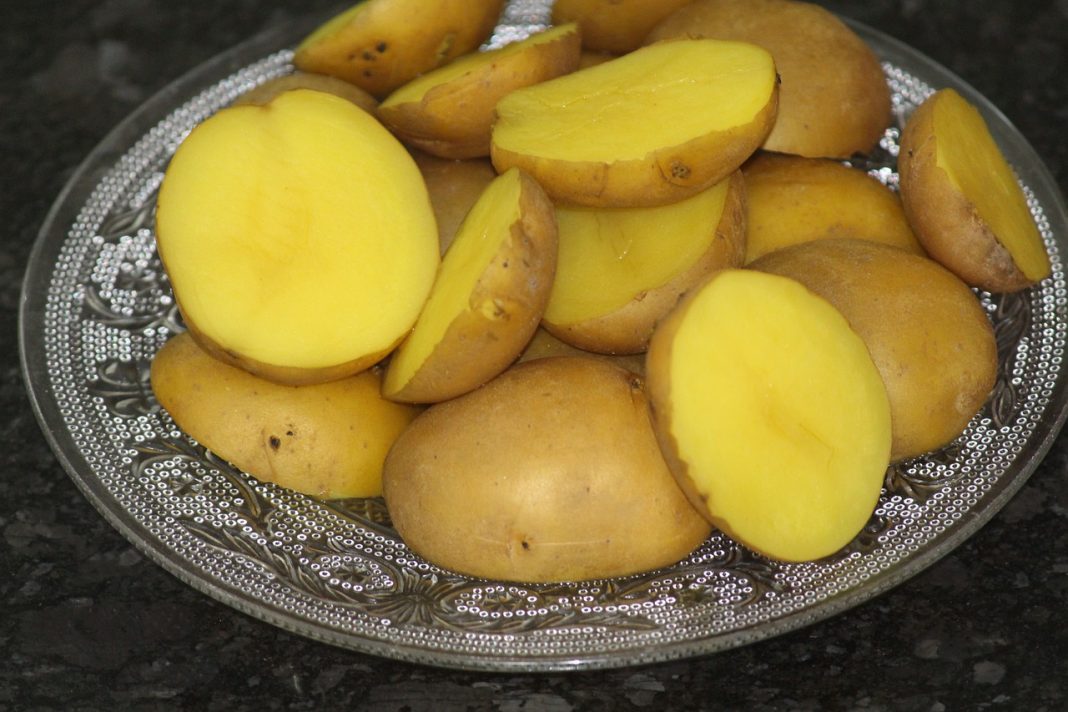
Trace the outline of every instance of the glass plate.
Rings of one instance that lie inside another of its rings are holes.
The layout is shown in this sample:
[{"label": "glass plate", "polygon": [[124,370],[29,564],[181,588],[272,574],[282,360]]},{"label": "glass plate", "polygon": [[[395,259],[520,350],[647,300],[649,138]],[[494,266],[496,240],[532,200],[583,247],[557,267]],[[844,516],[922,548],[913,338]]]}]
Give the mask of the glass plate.
[{"label": "glass plate", "polygon": [[[717,534],[685,560],[672,567],[628,578],[548,585],[519,585],[459,577],[420,560],[399,541],[380,499],[325,502],[259,483],[216,458],[179,430],[153,399],[148,380],[150,359],[166,339],[183,328],[154,248],[153,219],[156,192],[168,159],[191,127],[257,83],[290,71],[291,47],[304,31],[260,37],[222,55],[172,84],[122,123],[90,154],[53,206],[32,253],[24,287],[20,331],[24,375],[42,428],[68,474],[110,523],[158,564],[197,589],[243,612],[297,633],[362,652],[433,665],[468,669],[541,671],[634,665],[704,654],[773,636],[831,616],[899,584],[953,549],[991,518],[1023,484],[1052,443],[1066,413],[1064,362],[1066,294],[1061,256],[1068,230],[1065,208],[1054,182],[1033,149],[995,108],[955,76],[906,46],[866,27],[853,25],[881,56],[892,90],[896,126],[886,131],[879,152],[862,166],[892,186],[899,128],[904,117],[934,88],[953,86],[980,109],[1018,174],[1052,258],[1053,276],[1031,291],[1010,295],[978,294],[995,325],[1000,358],[999,378],[990,401],[956,442],[928,457],[890,468],[880,502],[867,528],[839,555],[814,563],[782,565],[755,555]],[[492,43],[502,43],[546,24],[548,1],[511,2]]]}]

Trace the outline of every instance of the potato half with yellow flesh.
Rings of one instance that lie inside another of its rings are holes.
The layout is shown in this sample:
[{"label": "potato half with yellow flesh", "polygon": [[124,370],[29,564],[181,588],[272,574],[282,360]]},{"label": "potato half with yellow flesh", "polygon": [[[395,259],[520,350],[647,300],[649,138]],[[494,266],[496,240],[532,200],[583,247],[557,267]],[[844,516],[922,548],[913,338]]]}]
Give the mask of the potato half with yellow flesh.
[{"label": "potato half with yellow flesh", "polygon": [[511,93],[497,105],[498,120],[492,135],[492,160],[499,171],[517,166],[535,177],[553,199],[565,204],[599,207],[628,207],[661,205],[685,199],[726,178],[762,143],[775,117],[777,90],[775,68],[769,54],[755,45],[707,40],[680,41],[645,47],[625,56]]},{"label": "potato half with yellow flesh", "polygon": [[835,553],[851,541],[867,523],[878,500],[889,459],[891,436],[890,408],[883,383],[862,340],[835,308],[794,280],[747,270],[722,270],[691,295],[658,328],[647,355],[647,379],[658,437],[669,464],[693,503],[720,529],[741,543],[772,558],[787,561],[815,560]]},{"label": "potato half with yellow flesh", "polygon": [[544,31],[496,50],[472,53],[417,78],[392,93],[379,107],[378,116],[387,127],[408,144],[444,158],[469,158],[489,156],[491,129],[497,102],[510,92],[574,71],[577,67],[580,55],[580,41],[577,25],[569,24]]},{"label": "potato half with yellow flesh", "polygon": [[151,368],[151,384],[156,398],[185,433],[225,460],[258,479],[321,498],[369,497],[382,495],[382,466],[392,442],[419,412],[416,408],[384,400],[380,394],[380,370],[372,369],[330,383],[291,387],[270,382],[216,360],[200,349],[188,333],[172,337],[154,357]]},{"label": "potato half with yellow flesh", "polygon": [[751,268],[795,279],[836,307],[864,341],[884,381],[890,402],[893,432],[891,460],[909,459],[940,447],[956,438],[982,407],[995,383],[998,361],[993,327],[974,293],[961,280],[934,261],[889,246],[858,240],[828,240],[797,245],[769,254],[751,264]]},{"label": "potato half with yellow flesh", "polygon": [[296,71],[296,72],[271,79],[241,95],[235,100],[234,105],[265,105],[282,93],[297,89],[310,89],[335,95],[348,100],[360,108],[373,114],[378,106],[378,100],[362,89],[341,79],[327,75]]},{"label": "potato half with yellow flesh", "polygon": [[217,357],[269,379],[291,384],[319,382],[349,375],[374,364],[400,342],[414,324],[433,282],[439,260],[437,231],[423,179],[406,150],[375,118],[347,101],[318,91],[296,90],[282,94],[264,106],[240,106],[224,109],[197,126],[181,144],[166,170],[158,200],[157,247],[184,318],[199,343]]},{"label": "potato half with yellow flesh", "polygon": [[902,134],[899,160],[900,186],[905,211],[915,232],[928,253],[970,285],[993,292],[1009,292],[1028,288],[1051,275],[1050,260],[1020,185],[978,110],[951,88],[934,93],[911,115]]},{"label": "potato half with yellow flesh", "polygon": [[637,49],[654,26],[674,11],[692,0],[555,0],[552,7],[552,21],[555,25],[574,21],[579,24],[582,34],[583,47],[592,51],[622,54]]},{"label": "potato half with yellow flesh", "polygon": [[411,334],[392,355],[382,392],[387,398],[408,402],[436,402],[457,396],[478,387],[501,372],[518,357],[536,329],[548,299],[557,257],[557,231],[552,205],[537,183],[514,168],[491,183],[467,216],[443,261],[434,288]]},{"label": "potato half with yellow flesh", "polygon": [[656,323],[675,307],[680,296],[719,268],[741,266],[745,248],[745,188],[741,173],[736,171],[731,177],[683,201],[653,208],[557,208],[560,246],[556,277],[543,318],[544,327],[562,340],[586,350],[616,354],[645,352]]},{"label": "potato half with yellow flesh", "polygon": [[489,184],[498,176],[489,159],[474,159],[456,160],[440,158],[414,149],[412,155],[424,179],[438,227],[440,251],[443,255],[453,241],[462,221]]},{"label": "potato half with yellow flesh", "polygon": [[846,158],[855,153],[870,153],[891,122],[890,92],[878,58],[860,37],[832,13],[816,4],[789,0],[695,0],[666,18],[648,35],[647,43],[678,38],[709,38],[750,42],[766,48],[773,57],[781,79],[778,119],[762,147],[769,150],[812,157]]},{"label": "potato half with yellow flesh", "polygon": [[672,564],[686,556],[708,536],[711,527],[689,503],[666,466],[652,430],[642,379],[599,358],[544,358],[517,365],[483,387],[458,398],[430,407],[402,434],[388,456],[383,477],[384,495],[395,527],[409,548],[436,565],[471,576],[525,582],[572,581],[628,575]]},{"label": "potato half with yellow flesh", "polygon": [[489,37],[499,18],[504,5],[504,0],[364,0],[329,20],[306,37],[296,48],[293,62],[298,69],[339,77],[364,89],[377,97],[383,97],[419,75],[475,50]]},{"label": "potato half with yellow flesh", "polygon": [[769,252],[794,244],[822,239],[855,238],[888,244],[918,255],[925,254],[910,227],[899,198],[892,190],[865,172],[828,159],[814,159],[781,154],[760,153],[743,166],[748,204],[747,227],[746,264]]}]

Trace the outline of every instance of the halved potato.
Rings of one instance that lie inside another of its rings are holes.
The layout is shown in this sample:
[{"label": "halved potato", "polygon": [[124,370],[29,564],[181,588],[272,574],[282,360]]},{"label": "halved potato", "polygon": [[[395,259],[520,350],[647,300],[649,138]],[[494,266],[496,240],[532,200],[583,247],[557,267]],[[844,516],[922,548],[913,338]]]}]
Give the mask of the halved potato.
[{"label": "halved potato", "polygon": [[1006,161],[979,112],[953,89],[944,89],[930,96],[910,117],[902,134],[899,161],[900,185],[905,211],[920,241],[931,256],[972,286],[994,292],[1009,292],[1028,288],[1051,275],[1050,260],[1014,171]]},{"label": "halved potato", "polygon": [[499,172],[517,166],[534,176],[554,200],[567,204],[600,207],[659,206],[687,198],[726,178],[762,143],[775,117],[777,90],[775,68],[768,53],[752,44],[703,40],[664,43],[640,49],[625,56],[514,92],[499,102],[492,140],[492,160]]},{"label": "halved potato", "polygon": [[910,227],[899,198],[893,191],[867,173],[828,159],[816,159],[762,152],[743,165],[748,203],[746,262],[750,262],[769,252],[794,244],[822,239],[854,238],[889,244],[919,255],[925,254]]},{"label": "halved potato", "polygon": [[361,88],[341,79],[322,74],[297,71],[269,80],[239,96],[234,102],[235,105],[266,105],[280,94],[296,89],[310,89],[332,94],[348,100],[365,111],[374,114],[378,104],[377,100]]},{"label": "halved potato", "polygon": [[469,54],[415,79],[396,90],[379,106],[378,116],[387,127],[408,144],[444,158],[469,158],[489,156],[491,128],[496,105],[502,97],[519,88],[532,85],[576,70],[580,54],[580,40],[577,25],[569,24],[544,31],[496,50]]},{"label": "halved potato", "polygon": [[671,468],[693,503],[712,523],[743,544],[770,557],[790,561],[814,560],[834,553],[853,540],[868,521],[878,500],[889,460],[891,437],[890,409],[884,385],[863,341],[835,308],[794,280],[750,270],[722,270],[684,300],[656,331],[647,354],[647,379],[658,439]]},{"label": "halved potato", "polygon": [[596,52],[623,54],[638,48],[652,28],[671,13],[692,0],[555,0],[552,7],[552,21],[555,25],[574,21],[581,27],[583,47]]},{"label": "halved potato", "polygon": [[709,38],[750,42],[766,48],[772,55],[781,79],[778,119],[762,147],[768,150],[814,157],[845,157],[871,151],[889,125],[891,116],[890,93],[879,60],[861,38],[830,12],[818,5],[794,0],[696,0],[670,15],[651,32],[646,42],[683,38]]},{"label": "halved potato", "polygon": [[751,268],[795,279],[836,307],[863,340],[887,388],[891,410],[893,434],[891,460],[902,460],[921,455],[944,445],[956,438],[985,403],[997,377],[997,347],[992,325],[974,293],[961,280],[931,259],[911,254],[893,247],[860,240],[828,240],[797,245],[769,254],[751,264]]},{"label": "halved potato", "polygon": [[438,227],[440,251],[443,255],[453,241],[461,223],[487,186],[498,176],[489,159],[454,160],[441,158],[413,149],[412,155],[424,179]]},{"label": "halved potato", "polygon": [[651,427],[643,381],[636,375],[598,359],[561,357],[534,360],[512,368],[480,389],[428,408],[396,442],[387,459],[383,478],[384,494],[394,526],[411,549],[434,564],[474,577],[525,582],[573,581],[633,574],[672,564],[686,556],[708,536],[711,527],[689,503],[666,466]]},{"label": "halved potato", "polygon": [[562,340],[587,350],[606,353],[643,353],[658,321],[677,305],[679,297],[719,268],[740,266],[745,252],[745,188],[741,173],[736,171],[731,177],[683,201],[653,208],[557,208],[560,248],[556,276],[542,322],[544,327]]},{"label": "halved potato", "polygon": [[504,0],[437,0],[433,3],[422,0],[362,0],[347,10],[333,17],[305,38],[297,47],[293,60],[297,69],[339,77],[364,89],[377,97],[383,97],[422,73],[440,66],[455,58],[475,50],[489,37],[503,9]]},{"label": "halved potato", "polygon": [[556,263],[557,231],[551,203],[535,181],[514,168],[491,183],[467,216],[445,257],[430,296],[411,334],[392,355],[382,392],[389,399],[408,402],[436,402],[457,396],[478,387],[501,372],[516,359],[533,335],[548,299]]},{"label": "halved potato", "polygon": [[188,333],[172,337],[154,357],[151,368],[151,383],[154,395],[183,431],[223,459],[258,479],[321,498],[375,497],[382,494],[382,470],[385,457],[394,440],[419,412],[417,408],[387,401],[380,394],[380,370],[376,368],[330,383],[301,386],[287,386],[270,382],[216,360],[199,348]]},{"label": "halved potato", "polygon": [[172,158],[160,188],[156,221],[157,247],[185,321],[199,343],[216,357],[269,379],[290,384],[319,382],[351,375],[376,363],[409,333],[429,293],[439,262],[437,231],[423,179],[406,150],[375,118],[346,100],[322,92],[300,89],[283,93],[265,105],[226,107],[193,129]]}]

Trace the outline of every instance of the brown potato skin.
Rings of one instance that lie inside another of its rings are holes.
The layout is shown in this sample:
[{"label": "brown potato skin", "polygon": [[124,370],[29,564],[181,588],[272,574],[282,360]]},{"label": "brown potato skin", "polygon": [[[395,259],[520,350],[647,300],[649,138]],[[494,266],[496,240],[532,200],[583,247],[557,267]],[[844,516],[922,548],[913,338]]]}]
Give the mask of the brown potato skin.
[{"label": "brown potato skin", "polygon": [[521,363],[542,358],[547,358],[563,356],[604,359],[637,375],[643,376],[645,367],[644,358],[644,353],[615,355],[598,353],[584,350],[560,340],[541,326],[536,332],[519,357],[516,363]]},{"label": "brown potato skin", "polygon": [[573,71],[578,67],[582,41],[576,29],[552,41],[530,45],[518,53],[501,57],[492,63],[474,69],[466,75],[430,89],[419,101],[379,107],[377,114],[381,121],[405,143],[442,158],[461,159],[490,156],[490,139],[496,103],[504,96],[518,88],[532,85]]},{"label": "brown potato skin", "polygon": [[692,0],[555,0],[552,9],[552,23],[556,25],[576,21],[581,27],[584,47],[590,51],[622,54],[638,48],[652,28],[671,13]]},{"label": "brown potato skin", "polygon": [[478,281],[469,299],[468,308],[449,325],[442,339],[411,379],[398,391],[384,394],[391,400],[413,403],[431,403],[453,398],[481,386],[513,363],[532,337],[547,304],[556,267],[557,231],[554,208],[542,189],[531,177],[521,174],[520,218],[511,228],[512,239],[497,255]]},{"label": "brown potato skin", "polygon": [[441,158],[413,149],[411,153],[424,179],[438,226],[440,251],[443,255],[452,242],[465,216],[477,201],[483,191],[497,176],[492,164],[486,159],[453,160]]},{"label": "brown potato skin", "polygon": [[748,124],[696,138],[681,145],[662,148],[639,160],[623,160],[612,162],[564,161],[517,153],[492,144],[491,158],[496,169],[500,172],[517,166],[537,179],[552,199],[560,204],[607,208],[664,205],[683,200],[727,178],[763,143],[775,120],[778,103],[777,85],[767,104]]},{"label": "brown potato skin", "polygon": [[391,442],[419,411],[414,408],[386,401],[379,396],[380,373],[375,369],[329,384],[296,387],[274,384],[216,360],[199,348],[189,334],[180,334],[170,339],[156,355],[151,365],[151,383],[156,398],[185,432],[222,458],[260,480],[322,498],[363,497],[381,495],[381,468]]},{"label": "brown potato skin", "polygon": [[890,92],[878,59],[868,46],[833,14],[818,5],[792,0],[695,0],[661,21],[650,33],[645,43],[680,38],[706,38],[748,41],[763,47],[772,54],[782,81],[778,119],[762,147],[767,150],[813,157],[846,158],[855,153],[870,153],[891,121]]},{"label": "brown potato skin", "polygon": [[298,46],[293,62],[299,70],[336,76],[360,87],[376,97],[383,97],[420,74],[476,49],[489,37],[499,18],[504,5],[504,0],[437,0],[433,3],[422,0],[362,0],[367,4],[358,18],[341,32],[313,43]]},{"label": "brown potato skin", "polygon": [[320,91],[344,98],[365,111],[374,114],[379,102],[364,90],[346,81],[326,75],[297,71],[291,74],[272,79],[244,93],[235,100],[234,105],[251,105],[264,106],[284,92],[299,89],[308,89]]},{"label": "brown potato skin", "polygon": [[934,102],[929,98],[916,109],[907,121],[901,136],[898,163],[900,189],[904,210],[917,237],[929,255],[971,286],[993,292],[1007,293],[1030,288],[1033,284],[1016,265],[1012,257],[974,207],[954,185],[944,170],[937,165],[937,140],[934,129]]},{"label": "brown potato skin", "polygon": [[383,480],[386,501],[395,527],[411,550],[439,566],[471,576],[526,582],[573,581],[628,575],[672,564],[687,555],[709,535],[710,527],[690,505],[667,470],[652,431],[642,381],[637,375],[597,359],[560,357],[540,359],[518,365],[479,390],[427,409],[397,441],[387,458]]},{"label": "brown potato skin", "polygon": [[864,341],[885,384],[891,405],[892,435],[891,460],[898,461],[915,457],[943,446],[955,439],[984,405],[997,377],[997,349],[992,325],[974,293],[959,278],[930,259],[877,243],[844,239],[803,243],[770,253],[750,264],[750,268],[795,279],[836,307]]},{"label": "brown potato skin", "polygon": [[633,300],[615,312],[581,322],[559,325],[543,320],[543,327],[562,341],[588,351],[609,354],[637,354],[646,351],[656,325],[678,302],[682,295],[705,280],[713,271],[727,267],[741,267],[746,251],[746,189],[741,172],[736,171],[727,179],[730,181],[722,215],[715,229],[716,235],[709,247],[699,260],[665,284],[637,295]]}]

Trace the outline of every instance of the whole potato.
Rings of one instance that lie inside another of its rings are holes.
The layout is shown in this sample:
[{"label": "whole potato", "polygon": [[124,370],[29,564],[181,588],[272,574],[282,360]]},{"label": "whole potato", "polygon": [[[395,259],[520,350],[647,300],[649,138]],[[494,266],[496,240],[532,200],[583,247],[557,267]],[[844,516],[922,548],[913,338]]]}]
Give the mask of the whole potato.
[{"label": "whole potato", "polygon": [[537,582],[578,580],[627,575],[671,564],[682,558],[707,537],[711,528],[689,503],[666,466],[653,433],[642,378],[597,358],[559,357],[522,362],[479,390],[429,408],[401,435],[387,457],[383,481],[385,497],[395,527],[411,549],[434,564],[468,575],[493,579]]}]

